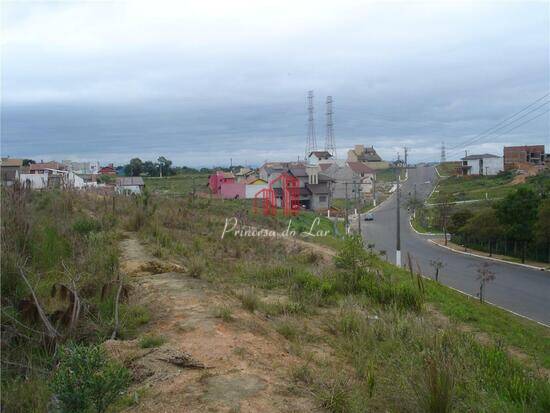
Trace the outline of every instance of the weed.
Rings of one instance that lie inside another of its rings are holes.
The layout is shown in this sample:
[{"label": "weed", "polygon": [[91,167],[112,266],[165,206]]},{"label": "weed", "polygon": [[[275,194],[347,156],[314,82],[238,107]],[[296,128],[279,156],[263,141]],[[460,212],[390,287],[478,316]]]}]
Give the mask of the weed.
[{"label": "weed", "polygon": [[214,309],[214,314],[216,318],[219,318],[226,322],[230,322],[234,320],[233,316],[232,315],[232,311],[230,307],[226,306],[219,306]]},{"label": "weed", "polygon": [[154,335],[147,335],[140,338],[139,343],[139,347],[144,349],[147,348],[152,348],[159,347],[166,342],[166,338],[162,336]]},{"label": "weed", "polygon": [[243,308],[252,313],[258,309],[261,303],[259,298],[253,290],[248,290],[245,292],[239,297],[241,301]]}]

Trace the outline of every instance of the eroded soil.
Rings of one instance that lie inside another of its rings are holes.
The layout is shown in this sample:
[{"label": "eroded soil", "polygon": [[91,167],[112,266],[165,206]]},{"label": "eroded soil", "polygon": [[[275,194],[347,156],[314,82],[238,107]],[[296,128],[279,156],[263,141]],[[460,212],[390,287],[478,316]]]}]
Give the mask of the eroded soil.
[{"label": "eroded soil", "polygon": [[[132,233],[121,242],[121,267],[128,275],[132,275],[137,299],[152,310],[153,317],[144,334],[163,336],[167,341],[157,348],[141,349],[138,340],[107,341],[105,346],[112,355],[122,361],[131,369],[134,379],[133,390],[140,393],[139,402],[125,411],[132,412],[299,412],[320,411],[313,398],[295,389],[287,369],[298,362],[289,350],[289,343],[274,330],[265,318],[242,309],[240,301],[231,294],[218,291],[205,281],[188,276],[182,267],[154,259]],[[230,320],[219,318],[215,310],[223,307],[230,309]]]}]

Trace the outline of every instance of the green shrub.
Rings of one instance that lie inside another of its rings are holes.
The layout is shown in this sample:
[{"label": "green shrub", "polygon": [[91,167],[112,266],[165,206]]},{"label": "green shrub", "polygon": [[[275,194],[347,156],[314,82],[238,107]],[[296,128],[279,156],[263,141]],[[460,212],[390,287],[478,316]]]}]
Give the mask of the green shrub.
[{"label": "green shrub", "polygon": [[165,343],[166,342],[166,338],[162,336],[152,335],[144,335],[139,341],[139,347],[144,349],[147,348],[153,348],[158,347]]},{"label": "green shrub", "polygon": [[219,318],[226,322],[228,322],[233,321],[232,312],[231,313],[231,308],[227,306],[219,306],[214,309],[214,314],[216,318]]},{"label": "green shrub", "polygon": [[130,383],[130,374],[128,370],[118,363],[108,359],[102,347],[98,346],[88,346],[76,344],[73,344],[60,348],[59,365],[52,378],[51,387],[58,400],[60,411],[69,413],[93,411],[100,413],[105,412],[109,406],[121,396]]},{"label": "green shrub", "polygon": [[101,230],[101,223],[93,218],[89,218],[83,217],[84,218],[79,218],[74,221],[72,228],[73,230],[81,235],[86,235],[92,232],[97,232]]},{"label": "green shrub", "polygon": [[43,378],[36,377],[32,377],[26,380],[22,379],[7,380],[2,382],[2,411],[16,413],[40,413],[48,411],[48,404],[51,394],[51,392],[46,382]]}]

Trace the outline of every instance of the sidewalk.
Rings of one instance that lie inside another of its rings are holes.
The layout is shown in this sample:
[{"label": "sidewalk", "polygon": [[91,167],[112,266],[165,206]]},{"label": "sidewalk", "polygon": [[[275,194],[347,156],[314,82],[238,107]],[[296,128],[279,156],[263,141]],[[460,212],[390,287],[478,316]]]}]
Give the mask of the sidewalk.
[{"label": "sidewalk", "polygon": [[458,253],[466,254],[489,259],[527,267],[546,271],[550,271],[550,264],[546,263],[539,262],[533,261],[527,261],[524,263],[519,262],[518,259],[511,257],[502,255],[494,254],[491,256],[486,252],[472,249],[470,248],[465,249],[463,246],[448,241],[447,246],[444,245],[444,239],[430,239],[431,242],[445,248],[449,249]]}]

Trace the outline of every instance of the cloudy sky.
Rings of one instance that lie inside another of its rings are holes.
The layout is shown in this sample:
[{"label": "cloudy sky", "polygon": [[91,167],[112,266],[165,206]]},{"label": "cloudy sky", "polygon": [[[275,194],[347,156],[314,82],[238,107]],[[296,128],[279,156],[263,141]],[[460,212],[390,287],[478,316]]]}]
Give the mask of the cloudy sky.
[{"label": "cloudy sky", "polygon": [[550,125],[548,95],[512,120],[525,116],[464,148],[463,144],[550,92],[550,8],[548,1],[494,2],[448,2],[296,1],[203,1],[165,2],[112,1],[2,2],[2,156],[42,159],[87,159],[122,163],[135,156],[153,160],[163,154],[178,164],[201,166],[236,164],[258,164],[266,160],[293,160],[304,154],[307,129],[306,93],[315,90],[317,142],[324,146],[324,102],[327,95],[333,95],[335,135],[339,156],[356,143],[374,145],[384,157],[391,159],[405,146],[410,147],[411,160],[438,160],[440,142],[445,141],[451,159],[461,156],[464,150],[501,153],[503,144],[545,143],[550,146]]}]

